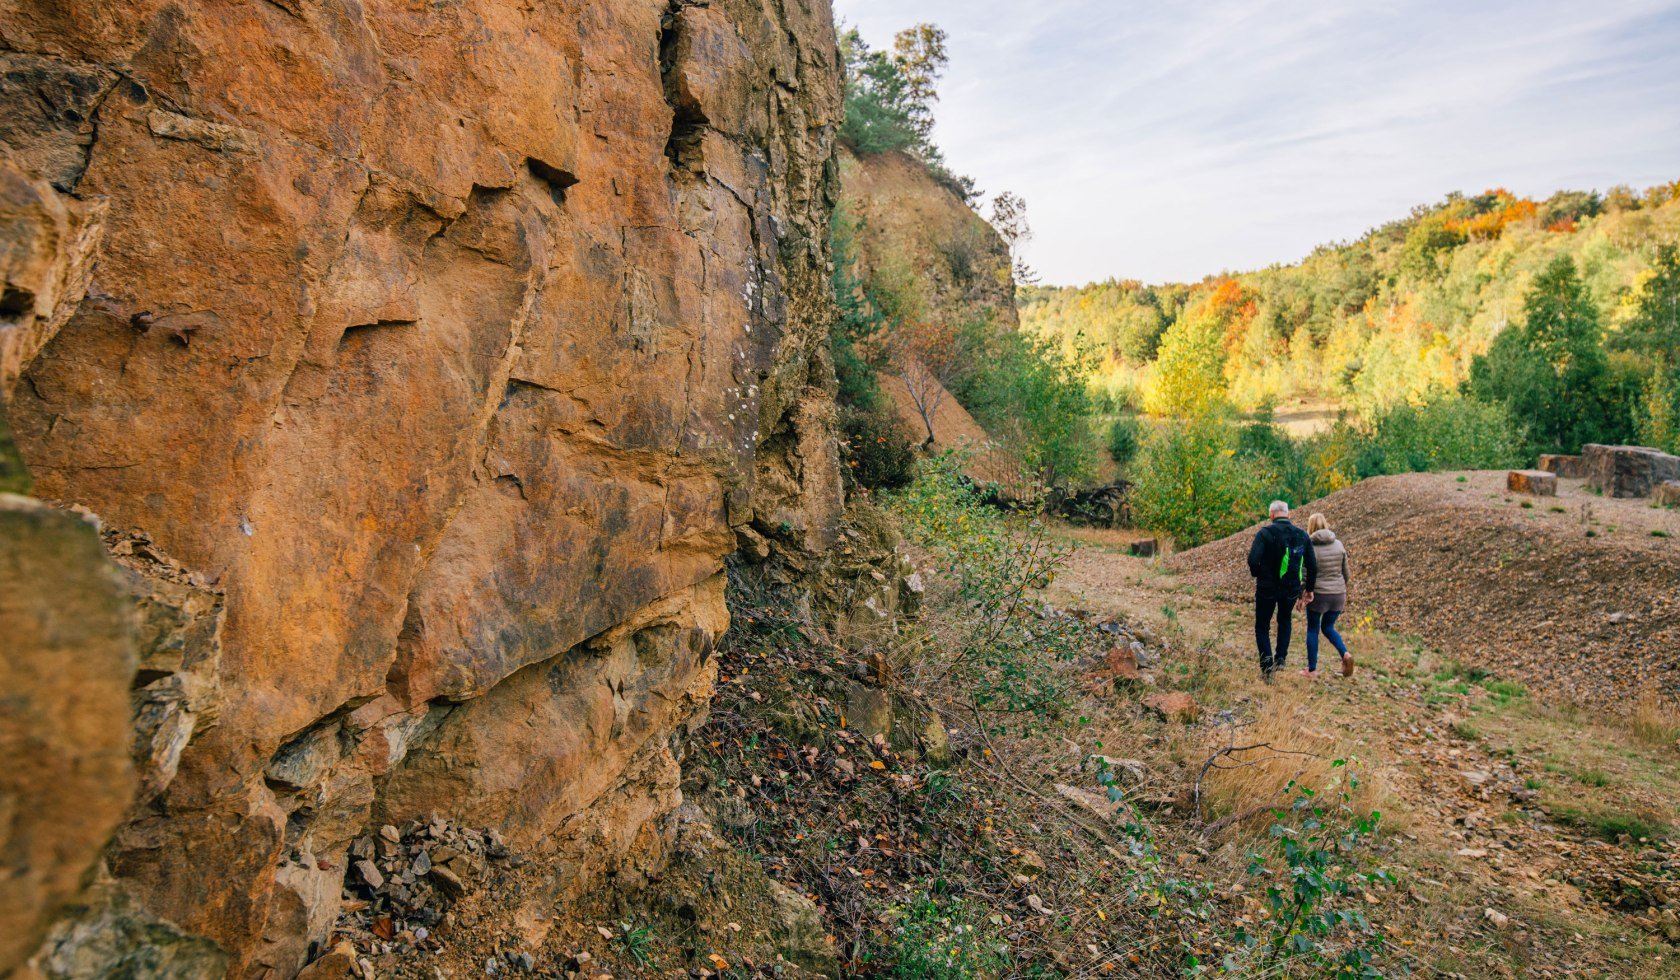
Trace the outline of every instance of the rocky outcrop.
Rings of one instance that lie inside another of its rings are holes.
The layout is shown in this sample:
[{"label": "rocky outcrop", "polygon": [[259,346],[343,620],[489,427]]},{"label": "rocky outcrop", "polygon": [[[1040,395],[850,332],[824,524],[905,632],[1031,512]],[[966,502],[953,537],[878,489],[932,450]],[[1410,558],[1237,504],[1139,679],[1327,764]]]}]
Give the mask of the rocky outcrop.
[{"label": "rocky outcrop", "polygon": [[839,105],[831,9],[823,0],[395,3],[0,0],[0,216],[5,282],[0,369],[12,429],[40,496],[98,512],[139,614],[131,746],[139,791],[105,858],[108,874],[37,962],[82,975],[125,970],[116,936],[180,936],[169,953],[201,965],[206,941],[236,975],[293,975],[320,950],[338,910],[349,847],[373,822],[437,813],[494,830],[554,858],[556,896],[577,892],[623,859],[643,826],[675,805],[684,733],[704,711],[713,678],[710,647],[726,624],[720,571],[744,530],[786,552],[820,552],[832,541],[842,508],[826,347],[831,140]]},{"label": "rocky outcrop", "polygon": [[1654,448],[1630,446],[1612,446],[1589,444],[1583,448],[1582,456],[1589,487],[1612,497],[1635,498],[1650,496],[1655,488],[1668,481],[1680,479],[1680,459]]},{"label": "rocky outcrop", "polygon": [[1015,330],[1019,324],[1009,249],[997,232],[948,186],[936,179],[925,164],[906,154],[894,152],[859,155],[842,150],[840,167],[842,191],[840,205],[851,236],[852,260],[857,264],[860,278],[885,284],[918,308],[914,315],[954,327],[988,323],[999,329]]},{"label": "rocky outcrop", "polygon": [[127,707],[135,660],[130,620],[117,570],[103,554],[95,529],[81,519],[17,496],[0,495],[0,632],[5,648],[0,660],[0,858],[0,975],[6,974],[34,952],[57,913],[77,896],[127,809],[132,785]]}]

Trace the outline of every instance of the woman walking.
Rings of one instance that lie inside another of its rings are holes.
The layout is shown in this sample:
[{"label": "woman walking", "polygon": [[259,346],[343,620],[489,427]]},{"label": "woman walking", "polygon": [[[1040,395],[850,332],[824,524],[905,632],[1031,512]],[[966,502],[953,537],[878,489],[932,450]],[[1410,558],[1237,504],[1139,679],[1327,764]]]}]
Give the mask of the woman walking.
[{"label": "woman walking", "polygon": [[1310,515],[1306,527],[1317,558],[1318,572],[1312,602],[1306,606],[1308,667],[1301,673],[1310,677],[1317,677],[1320,634],[1328,639],[1341,655],[1341,671],[1344,677],[1353,676],[1354,662],[1343,639],[1334,627],[1344,611],[1350,577],[1347,550],[1321,513]]}]

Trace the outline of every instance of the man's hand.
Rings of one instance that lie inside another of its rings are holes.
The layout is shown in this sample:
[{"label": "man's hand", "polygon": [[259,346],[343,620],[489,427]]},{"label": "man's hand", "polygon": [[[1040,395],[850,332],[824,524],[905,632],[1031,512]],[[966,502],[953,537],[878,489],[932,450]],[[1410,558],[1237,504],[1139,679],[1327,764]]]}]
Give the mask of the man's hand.
[{"label": "man's hand", "polygon": [[1303,606],[1311,603],[1315,600],[1315,595],[1312,591],[1308,591],[1303,594],[1302,600]]}]

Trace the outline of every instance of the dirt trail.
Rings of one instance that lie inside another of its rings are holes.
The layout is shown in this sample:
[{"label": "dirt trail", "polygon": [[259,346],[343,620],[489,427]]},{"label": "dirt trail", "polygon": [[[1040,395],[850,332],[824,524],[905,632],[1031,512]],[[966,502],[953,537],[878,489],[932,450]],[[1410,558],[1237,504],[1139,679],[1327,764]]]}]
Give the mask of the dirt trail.
[{"label": "dirt trail", "polygon": [[[1045,597],[1055,605],[1142,622],[1180,639],[1176,646],[1213,659],[1219,679],[1197,694],[1210,708],[1252,713],[1298,712],[1304,735],[1331,732],[1359,755],[1382,783],[1412,904],[1390,923],[1440,976],[1680,976],[1680,861],[1673,824],[1680,809],[1680,714],[1648,698],[1639,713],[1625,687],[1616,689],[1627,717],[1588,708],[1612,698],[1566,696],[1582,690],[1578,671],[1536,669],[1532,660],[1512,655],[1504,632],[1554,629],[1544,618],[1602,608],[1584,643],[1646,658],[1644,677],[1671,680],[1676,648],[1643,643],[1674,629],[1672,596],[1631,604],[1650,579],[1621,586],[1589,579],[1614,563],[1643,574],[1674,562],[1673,542],[1648,536],[1676,518],[1622,502],[1583,499],[1578,487],[1533,513],[1494,490],[1486,473],[1391,480],[1331,498],[1324,508],[1350,525],[1365,517],[1371,529],[1347,535],[1363,575],[1343,631],[1361,664],[1355,679],[1301,677],[1303,624],[1298,620],[1289,669],[1272,688],[1258,681],[1242,559],[1248,533],[1163,562],[1133,558],[1103,546],[1082,543]],[[1466,553],[1440,581],[1378,570],[1377,556],[1404,550],[1445,521]],[[1583,578],[1515,563],[1510,580],[1471,574],[1493,548],[1531,546],[1531,554],[1548,555],[1564,537],[1573,541]],[[1455,630],[1462,617],[1417,615],[1425,590],[1460,584],[1480,594],[1468,604],[1483,615],[1481,625]],[[1607,614],[1625,608],[1644,625],[1641,640],[1611,630]],[[1383,631],[1385,623],[1417,621],[1408,635]],[[1614,544],[1584,536],[1594,526]]]}]

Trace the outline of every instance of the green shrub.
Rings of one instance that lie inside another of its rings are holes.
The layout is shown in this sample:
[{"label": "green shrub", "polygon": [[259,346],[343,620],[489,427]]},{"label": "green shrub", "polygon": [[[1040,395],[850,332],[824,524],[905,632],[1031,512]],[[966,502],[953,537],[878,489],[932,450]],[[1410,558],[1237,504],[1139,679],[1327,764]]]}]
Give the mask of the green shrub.
[{"label": "green shrub", "polygon": [[847,473],[856,485],[874,491],[893,490],[907,485],[914,476],[916,453],[913,443],[894,411],[882,400],[867,406],[842,406],[839,412],[842,458]]},{"label": "green shrub", "polygon": [[1142,434],[1142,427],[1138,417],[1131,415],[1121,415],[1110,424],[1107,443],[1107,451],[1112,460],[1120,467],[1126,467],[1135,459],[1141,446]]},{"label": "green shrub", "polygon": [[1401,473],[1462,469],[1497,469],[1518,465],[1523,457],[1523,435],[1503,405],[1490,404],[1455,395],[1444,395],[1417,407],[1403,403],[1376,415],[1367,429],[1357,466],[1361,477]]},{"label": "green shrub", "polygon": [[966,980],[973,977],[1000,976],[1008,972],[1010,962],[996,951],[1003,943],[989,940],[976,923],[979,917],[970,915],[962,900],[950,897],[941,902],[925,894],[919,894],[898,908],[892,925],[891,952],[895,960],[889,975],[906,980]]},{"label": "green shrub", "polygon": [[887,499],[887,506],[901,518],[906,536],[935,559],[942,574],[930,586],[927,601],[936,613],[925,618],[937,627],[923,656],[923,668],[942,672],[968,694],[975,710],[1025,725],[1060,712],[1067,702],[1069,679],[1056,668],[1083,652],[1089,642],[1077,620],[1040,617],[1030,597],[1049,583],[1066,561],[1068,550],[1029,509],[1006,514],[988,505],[963,474],[964,457],[953,452],[921,462],[915,481]]},{"label": "green shrub", "polygon": [[1214,415],[1204,415],[1190,419],[1169,421],[1144,440],[1134,473],[1130,499],[1135,520],[1142,527],[1171,535],[1180,547],[1193,547],[1256,523],[1264,504],[1265,489],[1272,476],[1264,465],[1254,459],[1238,456],[1230,426]]},{"label": "green shrub", "polygon": [[1010,449],[1048,486],[1067,486],[1086,478],[1094,471],[1099,447],[1092,423],[1096,405],[1085,379],[1086,367],[1077,356],[1047,341],[1014,331],[1000,331],[987,321],[965,326],[959,343],[967,353],[961,367],[947,383],[951,392],[991,436]]}]

